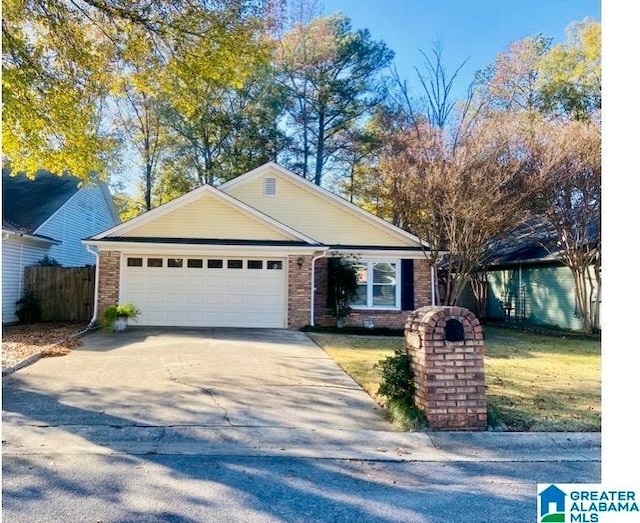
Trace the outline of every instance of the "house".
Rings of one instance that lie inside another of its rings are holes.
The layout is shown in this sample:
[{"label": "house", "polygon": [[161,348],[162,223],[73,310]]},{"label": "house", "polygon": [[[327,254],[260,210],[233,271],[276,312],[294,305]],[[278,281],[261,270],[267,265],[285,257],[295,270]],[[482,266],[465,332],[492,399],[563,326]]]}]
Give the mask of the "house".
[{"label": "house", "polygon": [[327,277],[328,257],[344,256],[357,258],[360,293],[347,320],[348,325],[402,327],[410,310],[432,303],[431,284],[433,275],[418,238],[333,194],[274,163],[270,162],[218,187],[204,185],[164,205],[85,240],[85,244],[99,253],[98,278],[98,310],[117,303],[133,303],[142,311],[138,325],[175,326],[223,326],[297,329],[307,325],[329,325],[336,323],[327,311]]},{"label": "house", "polygon": [[2,322],[9,323],[17,321],[16,311],[16,301],[22,297],[24,268],[36,264],[46,256],[54,259],[65,267],[95,265],[96,259],[79,240],[120,222],[112,197],[106,184],[100,182],[91,185],[79,186],[80,180],[69,176],[58,176],[40,170],[33,181],[21,175],[11,176],[8,170],[2,169],[2,205],[3,211],[2,234]]},{"label": "house", "polygon": [[[515,321],[526,321],[535,324],[557,327],[568,330],[581,330],[584,324],[576,302],[575,286],[571,270],[562,262],[560,246],[555,231],[540,220],[531,220],[490,245],[484,268],[487,279],[487,317]],[[592,292],[593,300],[599,303],[600,299],[594,274]],[[465,301],[462,305],[475,309],[475,307]]]}]

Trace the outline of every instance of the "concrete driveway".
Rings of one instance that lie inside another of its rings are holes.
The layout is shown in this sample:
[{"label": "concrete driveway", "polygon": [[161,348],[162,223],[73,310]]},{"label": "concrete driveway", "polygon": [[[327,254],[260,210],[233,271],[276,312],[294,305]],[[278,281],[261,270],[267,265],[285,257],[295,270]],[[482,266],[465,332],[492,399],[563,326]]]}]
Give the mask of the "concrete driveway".
[{"label": "concrete driveway", "polygon": [[120,334],[94,333],[84,338],[84,346],[61,358],[48,358],[3,378],[3,521],[12,522],[173,522],[371,522],[530,521],[535,517],[536,482],[598,482],[600,465],[599,435],[456,433],[401,433],[388,424],[380,408],[319,348],[302,333],[288,331],[216,329],[170,330],[139,328]]},{"label": "concrete driveway", "polygon": [[370,397],[303,333],[280,330],[214,329],[156,329],[138,328],[117,334],[95,333],[85,337],[83,346],[65,357],[45,359],[5,380],[5,403],[13,412],[6,417],[22,416],[41,421],[80,425],[89,424],[117,426],[302,427],[311,428],[327,426],[349,429],[391,430],[381,410]]}]

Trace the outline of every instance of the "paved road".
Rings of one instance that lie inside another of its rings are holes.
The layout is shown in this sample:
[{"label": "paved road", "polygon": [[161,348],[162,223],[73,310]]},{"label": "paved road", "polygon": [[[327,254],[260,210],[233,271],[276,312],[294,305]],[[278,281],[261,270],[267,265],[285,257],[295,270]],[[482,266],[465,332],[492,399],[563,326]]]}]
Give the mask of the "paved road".
[{"label": "paved road", "polygon": [[62,358],[44,359],[3,379],[3,522],[310,522],[434,522],[535,521],[536,482],[598,482],[600,477],[600,435],[574,434],[438,433],[401,433],[388,424],[378,406],[316,346],[304,334],[286,331],[132,329],[123,334],[90,334],[83,347]]}]

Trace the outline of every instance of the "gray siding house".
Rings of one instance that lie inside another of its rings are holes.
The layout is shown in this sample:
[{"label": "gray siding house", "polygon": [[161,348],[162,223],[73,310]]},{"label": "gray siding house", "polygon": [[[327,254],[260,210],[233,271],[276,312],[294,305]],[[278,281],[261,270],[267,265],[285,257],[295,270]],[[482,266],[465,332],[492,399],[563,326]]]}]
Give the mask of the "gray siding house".
[{"label": "gray siding house", "polygon": [[17,321],[16,311],[16,301],[22,297],[24,268],[36,264],[46,256],[53,258],[62,265],[68,267],[95,265],[96,259],[80,241],[120,222],[111,193],[104,182],[80,186],[80,180],[69,176],[58,177],[45,171],[38,172],[34,181],[21,175],[11,176],[7,169],[2,172],[2,184],[3,221],[2,226],[2,323],[11,323]]}]

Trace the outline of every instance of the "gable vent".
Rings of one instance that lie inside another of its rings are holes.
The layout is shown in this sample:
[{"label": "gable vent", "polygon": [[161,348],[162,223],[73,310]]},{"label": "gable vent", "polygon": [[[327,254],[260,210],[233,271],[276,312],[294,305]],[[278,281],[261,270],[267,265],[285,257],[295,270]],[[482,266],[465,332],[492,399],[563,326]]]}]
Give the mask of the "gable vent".
[{"label": "gable vent", "polygon": [[276,182],[276,178],[270,177],[266,177],[264,180],[264,195],[267,196],[275,196],[277,187]]}]

